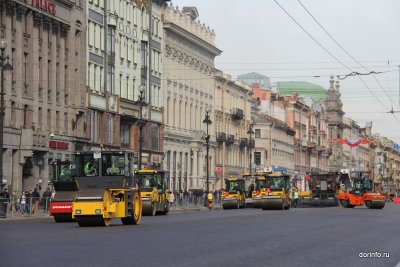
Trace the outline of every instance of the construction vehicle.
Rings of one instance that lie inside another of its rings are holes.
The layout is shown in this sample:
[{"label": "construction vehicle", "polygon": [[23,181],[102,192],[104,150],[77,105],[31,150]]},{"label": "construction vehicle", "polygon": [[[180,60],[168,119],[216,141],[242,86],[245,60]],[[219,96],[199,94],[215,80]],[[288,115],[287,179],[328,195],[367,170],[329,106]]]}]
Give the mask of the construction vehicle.
[{"label": "construction vehicle", "polygon": [[72,201],[78,190],[75,180],[72,176],[70,168],[71,164],[70,161],[54,161],[50,166],[52,173],[52,184],[55,191],[54,196],[50,204],[49,212],[56,222],[69,222],[74,221],[72,217]]},{"label": "construction vehicle", "polygon": [[265,174],[266,182],[266,190],[261,192],[261,207],[263,210],[280,209],[289,209],[291,204],[290,177],[289,175],[282,173],[272,173],[270,174]]},{"label": "construction vehicle", "polygon": [[301,205],[305,204],[307,204],[305,205],[310,204],[311,198],[311,193],[306,191],[300,191],[299,194],[300,201]]},{"label": "construction vehicle", "polygon": [[364,206],[371,209],[381,209],[385,206],[385,202],[386,198],[379,193],[373,192],[373,182],[366,173],[360,172],[351,172],[345,171],[340,174],[339,181],[341,185],[341,189],[338,195],[338,202],[341,207],[346,208],[353,208],[356,206]]},{"label": "construction vehicle", "polygon": [[260,174],[259,174],[255,176],[254,181],[254,186],[255,184],[254,190],[252,193],[253,204],[253,208],[261,208],[261,196],[262,192],[265,192],[266,188],[266,179],[264,175]]},{"label": "construction vehicle", "polygon": [[170,193],[167,189],[167,185],[169,184],[168,177],[167,173],[165,171],[149,170],[136,170],[135,173],[135,178],[138,182],[141,189],[142,209],[142,214],[145,215],[153,216],[157,214],[166,215],[169,211],[169,195]]},{"label": "construction vehicle", "polygon": [[307,174],[309,177],[309,181],[308,185],[309,185],[310,192],[309,205],[330,206],[328,205],[334,206],[338,204],[337,197],[338,185],[337,181],[338,177],[338,172],[308,172]]},{"label": "construction vehicle", "polygon": [[142,201],[140,195],[139,185],[134,179],[133,161],[134,161],[133,153],[114,151],[103,151],[101,152],[79,152],[75,154],[72,164],[71,169],[77,183],[79,190],[73,202],[72,214],[80,226],[109,226],[113,218],[120,218],[124,225],[139,224],[141,220],[142,212]]},{"label": "construction vehicle", "polygon": [[245,208],[246,191],[245,190],[245,180],[241,178],[234,178],[230,178],[225,180],[225,190],[223,191],[221,196],[223,209],[234,209]]}]

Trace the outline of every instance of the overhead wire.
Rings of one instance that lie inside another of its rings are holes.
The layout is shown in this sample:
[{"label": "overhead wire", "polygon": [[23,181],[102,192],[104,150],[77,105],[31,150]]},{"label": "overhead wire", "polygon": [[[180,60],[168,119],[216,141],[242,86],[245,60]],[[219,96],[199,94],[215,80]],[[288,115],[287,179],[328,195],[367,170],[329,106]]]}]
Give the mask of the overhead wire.
[{"label": "overhead wire", "polygon": [[[334,43],[338,46],[351,58],[358,64],[367,71],[370,72],[378,84],[385,93],[386,95],[389,99],[392,104],[394,103],[392,98],[388,95],[385,89],[376,77],[375,74],[375,72],[371,71],[368,69],[360,62],[347,51],[331,34],[327,31],[311,13],[304,5],[301,1],[302,0],[297,0],[304,9],[319,26],[331,39]],[[347,75],[350,76],[350,75],[351,74]]]},{"label": "overhead wire", "polygon": [[[328,50],[302,26],[277,0],[273,0],[295,23],[297,25],[316,43],[326,52],[339,63],[347,69],[348,69],[352,72],[354,72],[354,70],[349,67],[345,64]],[[369,91],[382,106],[387,110],[387,106],[383,103],[381,99],[379,99],[365,82],[358,74],[358,77],[360,80]]]}]

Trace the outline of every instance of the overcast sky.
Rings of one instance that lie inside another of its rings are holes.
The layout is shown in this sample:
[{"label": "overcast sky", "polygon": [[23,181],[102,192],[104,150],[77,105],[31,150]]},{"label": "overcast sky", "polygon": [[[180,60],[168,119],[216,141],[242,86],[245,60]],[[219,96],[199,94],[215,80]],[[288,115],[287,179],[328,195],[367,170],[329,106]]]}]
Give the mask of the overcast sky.
[{"label": "overcast sky", "polygon": [[[306,81],[329,88],[329,75],[344,75],[352,72],[367,73],[372,71],[385,73],[373,76],[349,77],[341,81],[342,99],[346,115],[358,122],[362,128],[368,120],[373,122],[373,131],[400,143],[400,113],[393,115],[387,112],[392,109],[400,111],[399,82],[400,48],[400,0],[334,0],[330,1],[312,0],[276,0],[301,26],[325,48],[329,53],[322,48],[305,33],[274,0],[172,0],[174,6],[178,5],[180,10],[183,6],[196,6],[200,21],[211,27],[216,33],[216,44],[223,52],[216,60],[216,67],[236,78],[237,75],[254,71],[270,77],[272,82],[293,80],[294,81]],[[320,27],[311,16],[352,56],[347,55]]]}]

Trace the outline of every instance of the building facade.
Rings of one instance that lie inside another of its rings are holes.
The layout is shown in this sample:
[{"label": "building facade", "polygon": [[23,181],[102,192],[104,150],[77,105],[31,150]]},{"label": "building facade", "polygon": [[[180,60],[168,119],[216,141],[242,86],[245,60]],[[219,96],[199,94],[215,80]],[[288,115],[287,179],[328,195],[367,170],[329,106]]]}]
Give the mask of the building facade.
[{"label": "building facade", "polygon": [[[143,129],[144,138],[143,142],[142,165],[136,167],[161,169],[163,154],[163,134],[162,113],[163,101],[161,84],[163,72],[162,55],[163,33],[161,19],[161,10],[165,1],[138,1],[125,0],[117,1],[89,0],[87,12],[88,26],[87,41],[88,45],[87,64],[87,83],[88,109],[87,124],[90,130],[87,135],[91,145],[85,148],[89,150],[114,149],[128,150],[138,152],[139,148],[139,122],[145,122]],[[142,105],[137,100],[142,89],[144,100]]]},{"label": "building facade", "polygon": [[13,69],[10,73],[5,72],[5,106],[3,163],[4,177],[7,181],[7,187],[18,192],[28,189],[47,187],[51,170],[51,163],[57,160],[69,160],[76,147],[87,142],[85,122],[86,112],[85,80],[86,66],[85,60],[86,54],[86,5],[85,1],[0,1],[1,36],[9,42],[4,54],[10,56]]},{"label": "building facade", "polygon": [[256,169],[261,171],[265,168],[271,167],[277,169],[284,170],[290,174],[294,174],[295,169],[294,168],[295,158],[294,151],[294,139],[295,131],[292,129],[284,122],[265,114],[252,114],[252,118],[255,124],[254,129],[255,146],[253,154],[255,171]]},{"label": "building facade", "polygon": [[[232,176],[237,178],[241,176],[246,169],[249,172],[250,165],[249,148],[252,144],[250,141],[250,137],[248,132],[251,119],[251,106],[252,88],[248,85],[240,81],[234,81],[229,75],[217,70],[215,73],[215,91],[214,98],[215,100],[214,125],[212,136],[215,136],[216,143],[214,147],[214,154],[215,168],[211,169],[216,178],[211,187],[217,189],[224,188],[226,179]],[[254,135],[252,135],[252,140],[254,140]]]},{"label": "building facade", "polygon": [[[222,52],[215,46],[215,33],[210,28],[197,22],[198,13],[195,7],[185,7],[181,10],[177,7],[165,5],[162,14],[165,40],[164,45],[165,52],[163,60],[164,68],[164,77],[163,81],[164,91],[164,122],[165,126],[164,133],[164,149],[165,153],[164,168],[169,171],[171,179],[170,187],[174,190],[205,189],[206,165],[206,155],[204,138],[206,131],[206,126],[203,122],[206,112],[209,108],[212,122],[209,129],[212,146],[215,147],[214,122],[215,107],[214,88],[214,58]],[[210,163],[214,162],[215,156],[214,149],[210,149],[209,158]],[[216,180],[212,174],[211,182]]]}]

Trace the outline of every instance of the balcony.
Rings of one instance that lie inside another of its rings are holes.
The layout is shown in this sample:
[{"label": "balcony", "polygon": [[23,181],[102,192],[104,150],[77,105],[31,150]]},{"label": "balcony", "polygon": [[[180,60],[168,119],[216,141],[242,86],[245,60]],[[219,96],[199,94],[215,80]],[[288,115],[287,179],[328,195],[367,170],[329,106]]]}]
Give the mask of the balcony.
[{"label": "balcony", "polygon": [[244,147],[248,146],[249,143],[247,138],[241,138],[240,141],[240,148],[244,148]]},{"label": "balcony", "polygon": [[231,113],[232,119],[235,120],[239,120],[243,119],[244,113],[243,115],[243,110],[238,108],[234,108]]},{"label": "balcony", "polygon": [[217,134],[216,140],[218,143],[222,143],[226,141],[226,133],[220,132],[218,133]]},{"label": "balcony", "polygon": [[226,145],[230,145],[234,143],[235,139],[234,140],[234,135],[228,135],[226,141]]}]

